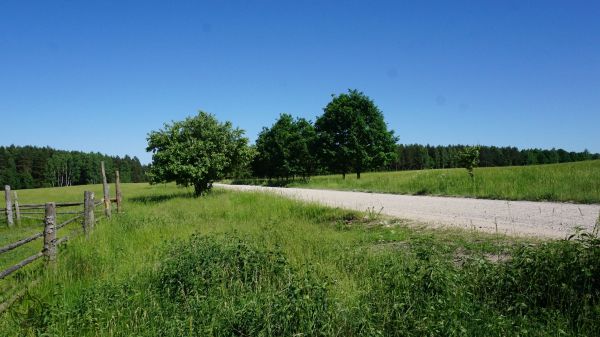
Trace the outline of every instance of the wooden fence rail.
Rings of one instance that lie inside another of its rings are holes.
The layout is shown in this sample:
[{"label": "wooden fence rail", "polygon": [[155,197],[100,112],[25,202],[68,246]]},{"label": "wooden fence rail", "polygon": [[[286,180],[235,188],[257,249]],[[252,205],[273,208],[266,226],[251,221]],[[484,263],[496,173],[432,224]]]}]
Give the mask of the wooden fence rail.
[{"label": "wooden fence rail", "polygon": [[0,247],[0,254],[4,253],[19,247],[25,244],[35,240],[43,236],[43,232],[39,232],[31,236],[13,243],[11,243],[2,247]]},{"label": "wooden fence rail", "polygon": [[[118,171],[116,171],[116,198],[110,199],[104,168],[104,163],[102,162],[103,185],[104,198],[98,201],[95,200],[93,191],[84,191],[84,202],[65,202],[59,203],[49,202],[42,204],[23,204],[19,205],[16,191],[14,191],[14,203],[11,199],[10,186],[5,185],[6,208],[0,210],[6,212],[8,227],[14,227],[13,214],[13,207],[16,207],[17,221],[18,223],[22,214],[32,214],[32,212],[21,212],[21,209],[30,209],[43,208],[45,212],[36,214],[44,214],[44,230],[12,243],[0,247],[0,255],[6,253],[40,238],[44,240],[42,250],[1,271],[0,272],[0,280],[4,279],[15,272],[43,257],[47,266],[53,265],[58,253],[58,246],[83,231],[87,239],[95,224],[95,208],[104,204],[104,216],[111,217],[110,202],[113,201],[117,203],[117,212],[121,211],[122,198]],[[27,285],[0,305],[0,314],[7,309],[27,291]],[[82,218],[81,227],[57,239],[57,231],[62,228]],[[57,207],[81,206],[83,204],[83,211],[63,212],[56,212]],[[75,216],[57,224],[57,218],[58,214],[74,214]],[[39,280],[34,280],[30,284],[35,284]]]}]

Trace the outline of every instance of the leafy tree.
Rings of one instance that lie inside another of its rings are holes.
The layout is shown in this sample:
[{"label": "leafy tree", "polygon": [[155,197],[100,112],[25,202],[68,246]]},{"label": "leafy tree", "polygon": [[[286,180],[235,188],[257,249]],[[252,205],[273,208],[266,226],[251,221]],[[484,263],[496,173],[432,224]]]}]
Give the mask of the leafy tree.
[{"label": "leafy tree", "polygon": [[147,137],[148,143],[147,151],[152,152],[153,161],[148,174],[152,183],[174,181],[179,185],[188,186],[193,185],[196,196],[202,195],[211,189],[214,181],[223,178],[248,162],[251,158],[247,138],[243,137],[244,131],[237,128],[233,128],[230,122],[220,123],[214,115],[200,111],[197,116],[189,117],[182,121],[165,124],[162,130],[150,132]]},{"label": "leafy tree", "polygon": [[324,108],[324,114],[316,120],[315,127],[320,151],[319,155],[323,162],[331,171],[340,173],[344,176],[353,169],[359,179],[361,172],[381,167],[393,161],[396,155],[395,145],[397,140],[392,131],[388,131],[382,113],[370,98],[356,90],[349,90],[347,94],[341,94],[333,97],[332,101]]},{"label": "leafy tree", "polygon": [[305,179],[312,174],[313,174],[316,166],[313,150],[314,142],[316,135],[313,125],[308,121],[302,118],[294,120],[292,116],[288,114],[281,114],[278,120],[269,128],[263,128],[256,142],[256,148],[257,154],[254,160],[253,165],[254,171],[256,175],[270,178],[283,178],[288,179],[292,177],[299,176]]},{"label": "leafy tree", "polygon": [[315,155],[316,149],[316,130],[311,122],[303,118],[299,118],[294,122],[293,135],[289,146],[292,154],[291,163],[294,174],[301,177],[306,180],[317,171],[318,163]]},{"label": "leafy tree", "polygon": [[287,178],[292,175],[292,169],[290,161],[290,151],[289,146],[290,140],[293,130],[293,120],[291,116],[283,113],[279,118],[270,128],[264,127],[257,137],[256,145],[257,155],[254,162],[255,171],[261,176],[265,176],[269,178]]},{"label": "leafy tree", "polygon": [[467,170],[469,175],[473,180],[474,174],[473,172],[474,168],[478,166],[479,162],[480,148],[479,146],[467,146],[460,152],[458,160],[461,166]]}]

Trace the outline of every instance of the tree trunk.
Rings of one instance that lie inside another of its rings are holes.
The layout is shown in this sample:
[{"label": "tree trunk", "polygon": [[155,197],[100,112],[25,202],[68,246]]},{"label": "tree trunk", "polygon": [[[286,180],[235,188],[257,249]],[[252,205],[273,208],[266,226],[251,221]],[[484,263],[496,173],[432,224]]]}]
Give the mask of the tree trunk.
[{"label": "tree trunk", "polygon": [[345,172],[342,173],[343,180],[345,180],[346,176]]},{"label": "tree trunk", "polygon": [[194,186],[194,196],[197,197],[201,196],[203,192],[204,188],[203,188],[201,183],[195,183]]},{"label": "tree trunk", "polygon": [[360,179],[361,175],[361,172],[359,171],[356,172],[357,179]]},{"label": "tree trunk", "polygon": [[203,195],[207,193],[212,187],[212,183],[206,180],[204,180],[194,183],[194,193],[196,197],[202,196]]}]

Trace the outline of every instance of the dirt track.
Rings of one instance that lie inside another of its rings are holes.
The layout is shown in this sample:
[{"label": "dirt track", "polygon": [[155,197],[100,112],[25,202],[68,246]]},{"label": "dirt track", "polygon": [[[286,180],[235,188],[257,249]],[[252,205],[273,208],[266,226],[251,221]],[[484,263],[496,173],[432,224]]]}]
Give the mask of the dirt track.
[{"label": "dirt track", "polygon": [[391,216],[423,222],[433,226],[451,226],[495,233],[497,227],[499,232],[507,234],[555,238],[563,238],[575,232],[578,226],[587,231],[591,231],[600,213],[600,204],[586,205],[564,203],[492,200],[448,197],[416,196],[312,189],[282,188],[254,186],[214,184],[218,187],[242,191],[266,191],[302,200],[316,202],[332,206],[364,211],[374,208],[377,212],[382,209],[382,213]]}]

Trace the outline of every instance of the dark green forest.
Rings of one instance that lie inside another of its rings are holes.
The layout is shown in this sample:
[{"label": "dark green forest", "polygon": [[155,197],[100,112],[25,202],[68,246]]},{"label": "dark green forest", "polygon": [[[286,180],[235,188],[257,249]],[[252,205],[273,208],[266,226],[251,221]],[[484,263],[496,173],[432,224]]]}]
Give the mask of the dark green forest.
[{"label": "dark green forest", "polygon": [[100,162],[104,160],[109,182],[114,179],[114,171],[119,169],[121,182],[146,182],[145,169],[137,157],[126,156],[122,157],[105,155],[98,153],[88,153],[77,151],[69,151],[59,150],[48,147],[24,146],[12,146],[0,146],[0,185],[9,185],[14,189],[21,189],[45,187],[54,187],[101,183],[100,168]]},{"label": "dark green forest", "polygon": [[[586,150],[582,152],[568,152],[562,149],[520,149],[512,147],[480,146],[479,163],[479,167],[514,166],[518,166],[542,164],[562,163],[596,159],[600,159],[600,154],[597,153],[593,154]],[[397,156],[395,160],[389,164],[385,169],[390,170],[408,170],[450,168],[460,167],[458,160],[458,155],[467,145],[457,145],[437,146],[414,144],[401,144],[396,146]]]}]

